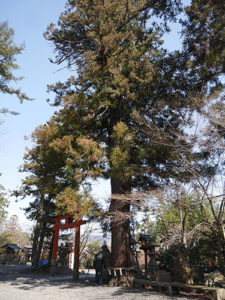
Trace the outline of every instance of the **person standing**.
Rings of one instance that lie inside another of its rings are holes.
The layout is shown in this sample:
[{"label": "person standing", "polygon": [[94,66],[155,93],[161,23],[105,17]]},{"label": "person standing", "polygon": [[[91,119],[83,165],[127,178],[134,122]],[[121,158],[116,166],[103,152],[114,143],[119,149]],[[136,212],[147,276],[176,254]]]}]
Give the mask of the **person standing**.
[{"label": "person standing", "polygon": [[95,255],[93,263],[93,266],[95,270],[96,274],[95,278],[96,284],[100,284],[101,286],[102,282],[103,273],[103,269],[105,266],[105,262],[102,249],[100,249],[98,253]]},{"label": "person standing", "polygon": [[102,245],[102,249],[104,261],[103,275],[102,278],[103,283],[109,283],[109,282],[111,278],[110,271],[111,271],[110,268],[110,258],[111,254],[106,244],[105,242],[103,246]]}]

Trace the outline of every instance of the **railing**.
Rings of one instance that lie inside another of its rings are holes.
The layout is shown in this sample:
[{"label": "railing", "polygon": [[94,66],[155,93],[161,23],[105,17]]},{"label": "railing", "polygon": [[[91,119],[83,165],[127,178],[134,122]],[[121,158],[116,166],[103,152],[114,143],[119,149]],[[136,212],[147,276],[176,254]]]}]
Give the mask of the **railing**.
[{"label": "railing", "polygon": [[13,254],[0,254],[0,264],[16,263],[19,263],[20,259],[21,258],[17,255]]}]

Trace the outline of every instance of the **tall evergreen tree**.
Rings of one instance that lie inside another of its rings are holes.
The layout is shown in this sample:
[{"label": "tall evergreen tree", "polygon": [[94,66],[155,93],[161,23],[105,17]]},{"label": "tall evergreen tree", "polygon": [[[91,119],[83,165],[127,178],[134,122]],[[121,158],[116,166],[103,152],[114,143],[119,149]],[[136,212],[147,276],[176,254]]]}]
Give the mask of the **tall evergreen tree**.
[{"label": "tall evergreen tree", "polygon": [[[197,60],[190,50],[191,44],[198,33],[204,41],[204,33],[199,33],[194,26],[196,20],[190,17],[195,11],[187,8],[188,19],[184,26],[185,45],[184,50],[170,53],[163,48],[162,42],[163,36],[168,28],[168,21],[173,22],[180,10],[180,1],[152,0],[141,0],[137,1],[125,0],[95,0],[68,0],[65,11],[61,15],[57,25],[51,24],[45,34],[46,38],[54,43],[56,55],[55,63],[59,64],[66,62],[69,68],[76,68],[76,77],[69,78],[67,82],[50,86],[48,90],[56,92],[55,105],[61,105],[64,118],[60,120],[60,126],[65,127],[65,135],[69,134],[77,141],[77,130],[74,136],[74,128],[79,128],[80,137],[96,143],[98,148],[104,151],[106,163],[103,167],[102,174],[105,178],[110,178],[112,194],[119,194],[130,193],[134,189],[142,190],[158,186],[163,181],[174,175],[173,166],[180,163],[176,158],[174,147],[177,137],[183,133],[182,129],[196,105],[195,98],[201,105],[201,99],[207,95],[208,91],[207,86],[210,81],[212,88],[221,86],[214,68],[220,68],[221,60],[216,66],[212,63],[207,65],[208,69],[206,74],[205,61]],[[120,223],[115,222],[112,217],[111,221],[112,243],[112,267],[130,267],[129,226],[129,219],[125,219]],[[129,213],[131,204],[112,197],[110,208],[111,213]],[[83,159],[81,164],[76,166],[84,176],[88,176],[89,165]],[[160,142],[160,132],[169,133],[173,141],[168,144]],[[146,135],[143,125],[146,121],[152,129],[152,136]],[[193,1],[191,5],[197,5],[201,11],[200,1]]]},{"label": "tall evergreen tree", "polygon": [[183,27],[184,41],[184,48],[187,54],[187,59],[188,63],[191,68],[190,77],[194,74],[196,79],[194,85],[195,87],[211,96],[216,92],[221,91],[224,87],[223,81],[221,75],[223,75],[225,71],[225,25],[224,14],[225,4],[223,1],[203,0],[193,0],[190,5],[186,7],[187,20],[183,21],[184,29]]},{"label": "tall evergreen tree", "polygon": [[15,195],[23,198],[29,196],[34,200],[29,203],[29,207],[25,210],[28,218],[31,220],[36,222],[33,234],[33,247],[32,251],[33,255],[33,267],[37,269],[45,236],[51,234],[50,226],[52,216],[54,216],[55,208],[55,198],[57,194],[57,182],[56,178],[60,171],[60,167],[62,164],[60,158],[48,147],[51,140],[50,135],[51,137],[55,130],[45,126],[41,126],[35,130],[32,135],[32,139],[34,146],[32,149],[28,150],[24,157],[24,165],[22,166],[20,171],[28,173],[22,183],[20,190],[15,192]]},{"label": "tall evergreen tree", "polygon": [[[75,144],[72,135],[68,135],[69,131],[65,122],[63,127],[59,126],[63,114],[60,112],[49,121],[47,125],[40,126],[33,132],[31,137],[34,144],[33,148],[28,150],[24,157],[24,163],[20,171],[28,173],[22,183],[20,190],[16,191],[15,195],[23,198],[29,195],[33,200],[25,210],[29,219],[36,221],[33,236],[33,262],[35,269],[37,267],[45,237],[51,235],[51,230],[52,218],[57,216],[60,210],[60,214],[71,214],[77,219],[92,215],[93,207],[97,207],[96,206],[91,196],[90,198],[85,188],[85,182],[81,177],[77,165],[81,166],[84,160],[83,167],[88,170],[88,162],[92,165],[96,163],[97,167],[101,161],[101,152],[95,147],[95,143],[90,143],[86,138],[78,139]],[[87,173],[89,177],[99,173],[98,166],[96,169]],[[84,187],[83,193],[80,189],[82,183]],[[75,137],[76,130],[73,127],[73,133]],[[65,129],[67,134],[65,135]]]},{"label": "tall evergreen tree", "polygon": [[[140,117],[149,121],[153,127],[162,129],[166,131],[173,127],[176,133],[181,132],[182,123],[185,119],[185,112],[190,110],[190,102],[187,96],[187,87],[190,83],[185,78],[184,53],[177,53],[169,54],[162,47],[162,37],[166,30],[166,23],[157,24],[156,17],[163,17],[165,21],[174,19],[175,14],[179,11],[179,6],[166,1],[91,1],[68,1],[66,9],[59,19],[58,26],[50,25],[45,35],[47,39],[53,42],[57,53],[55,63],[67,62],[69,68],[76,67],[77,78],[71,77],[65,84],[59,83],[48,88],[57,94],[54,105],[62,105],[65,112],[65,121],[69,117],[80,129],[80,134],[95,142],[104,149],[107,162],[102,174],[111,180],[111,188],[112,194],[131,193],[133,188],[144,189],[157,186],[169,173],[168,160],[174,161],[173,152],[170,146],[160,144],[156,142],[157,136],[147,137],[136,120]],[[130,267],[131,263],[130,254],[129,218],[119,223],[115,222],[112,217],[111,221],[112,243],[112,267]],[[111,201],[110,210],[113,213],[130,211],[130,204],[113,197]]]}]

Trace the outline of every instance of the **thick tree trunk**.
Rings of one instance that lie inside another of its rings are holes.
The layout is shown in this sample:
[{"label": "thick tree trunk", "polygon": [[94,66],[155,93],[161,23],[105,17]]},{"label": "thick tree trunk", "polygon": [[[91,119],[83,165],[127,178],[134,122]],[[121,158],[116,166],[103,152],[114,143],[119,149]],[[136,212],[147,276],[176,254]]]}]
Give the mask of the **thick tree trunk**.
[{"label": "thick tree trunk", "polygon": [[[118,221],[113,219],[112,216],[111,223],[111,267],[116,269],[117,268],[127,269],[127,268],[131,267],[131,261],[130,238],[130,225],[129,220],[125,218]],[[114,212],[118,211],[119,212],[125,213],[130,211],[130,205],[126,203],[122,205],[121,200],[115,199],[111,199],[111,211]],[[125,192],[121,187],[120,179],[111,178],[111,184],[112,194],[121,194]]]},{"label": "thick tree trunk", "polygon": [[111,264],[112,268],[120,268],[125,269],[130,267],[131,265],[131,255],[130,251],[129,234],[130,229],[129,226],[129,222],[127,221],[121,224],[116,224],[113,222],[111,222],[111,231],[112,237],[111,252],[112,250],[111,259]]},{"label": "thick tree trunk", "polygon": [[44,222],[41,227],[40,235],[39,240],[37,254],[37,260],[36,264],[37,262],[36,268],[38,268],[38,264],[40,260],[41,256],[41,253],[43,246],[44,239],[45,237],[46,223]]},{"label": "thick tree trunk", "polygon": [[46,224],[45,223],[41,224],[38,222],[35,229],[34,234],[33,244],[32,251],[32,263],[34,270],[37,270],[38,268],[38,264],[40,260],[41,252],[43,244],[45,233]]},{"label": "thick tree trunk", "polygon": [[34,230],[33,244],[32,249],[32,265],[35,271],[37,269],[38,261],[38,244],[40,233],[40,225],[38,221]]},{"label": "thick tree trunk", "polygon": [[[115,286],[122,285],[128,286],[132,286],[133,282],[132,274],[130,274],[130,269],[132,265],[130,242],[130,221],[127,217],[127,213],[129,213],[130,209],[130,204],[120,199],[114,199],[114,196],[111,200],[110,208],[111,216],[111,262],[110,262],[112,274],[113,277],[108,285]],[[116,109],[111,108],[110,124],[109,129],[109,142],[108,146],[109,160],[110,161],[110,155],[115,148],[121,146],[118,138],[113,137],[114,128],[121,120],[120,114],[122,110],[121,104],[123,99],[118,99],[118,105]],[[121,175],[114,170],[114,166],[110,163],[111,173],[111,191],[112,195],[120,195],[131,191],[131,185],[128,178],[121,178]]]},{"label": "thick tree trunk", "polygon": [[53,246],[54,238],[54,234],[52,234],[50,245],[50,247],[48,257],[48,266],[50,269],[51,263],[52,254]]},{"label": "thick tree trunk", "polygon": [[224,273],[225,273],[225,262],[224,257],[222,251],[222,240],[223,234],[220,229],[219,227],[216,233],[217,244],[217,248],[218,260],[220,270]]}]

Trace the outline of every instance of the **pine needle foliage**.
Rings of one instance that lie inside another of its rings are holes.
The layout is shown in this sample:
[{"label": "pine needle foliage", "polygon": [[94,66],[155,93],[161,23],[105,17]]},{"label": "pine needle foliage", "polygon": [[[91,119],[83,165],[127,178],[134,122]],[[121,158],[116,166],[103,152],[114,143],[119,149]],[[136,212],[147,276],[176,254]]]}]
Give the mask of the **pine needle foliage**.
[{"label": "pine needle foliage", "polygon": [[[14,94],[18,97],[20,101],[27,100],[31,100],[28,96],[19,89],[12,88],[9,84],[12,82],[16,82],[22,79],[22,77],[16,77],[13,73],[13,71],[17,70],[19,67],[16,62],[16,56],[21,53],[24,48],[23,46],[18,46],[13,42],[14,33],[13,29],[9,28],[7,22],[0,22],[0,92],[8,94]],[[3,112],[7,112],[4,109]]]}]

